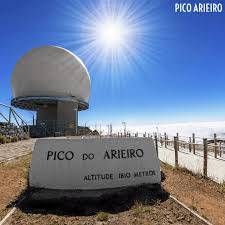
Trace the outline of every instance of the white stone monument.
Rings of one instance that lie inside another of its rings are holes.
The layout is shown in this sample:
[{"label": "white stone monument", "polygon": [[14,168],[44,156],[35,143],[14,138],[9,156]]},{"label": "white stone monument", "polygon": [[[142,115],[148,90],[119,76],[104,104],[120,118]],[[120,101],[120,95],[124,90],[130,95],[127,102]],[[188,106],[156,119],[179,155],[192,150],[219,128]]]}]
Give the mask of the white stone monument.
[{"label": "white stone monument", "polygon": [[41,188],[57,190],[92,190],[107,189],[134,186],[145,184],[159,184],[161,180],[159,161],[152,138],[98,138],[56,138],[40,139],[36,142],[33,153],[29,176],[29,186],[36,188]]}]

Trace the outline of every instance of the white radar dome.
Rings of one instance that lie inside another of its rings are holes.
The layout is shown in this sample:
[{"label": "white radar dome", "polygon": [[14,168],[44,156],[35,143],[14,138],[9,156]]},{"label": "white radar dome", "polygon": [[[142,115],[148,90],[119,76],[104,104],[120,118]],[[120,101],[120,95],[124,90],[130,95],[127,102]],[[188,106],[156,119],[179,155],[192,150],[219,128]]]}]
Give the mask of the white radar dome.
[{"label": "white radar dome", "polygon": [[[81,60],[71,52],[61,47],[49,46],[42,46],[44,47],[35,48],[30,51],[21,58],[17,63],[14,69],[12,77],[12,89],[15,101],[16,104],[17,99],[42,98],[56,98],[73,99],[88,104],[90,92],[90,78],[87,69]],[[29,101],[25,101],[28,105]]]}]

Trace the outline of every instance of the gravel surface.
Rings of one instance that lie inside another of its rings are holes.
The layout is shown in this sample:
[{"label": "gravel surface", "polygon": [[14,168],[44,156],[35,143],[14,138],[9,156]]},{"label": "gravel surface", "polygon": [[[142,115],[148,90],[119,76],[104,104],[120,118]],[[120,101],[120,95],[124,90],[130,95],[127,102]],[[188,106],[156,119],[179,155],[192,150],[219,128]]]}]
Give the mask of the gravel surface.
[{"label": "gravel surface", "polygon": [[212,180],[206,179],[199,175],[195,175],[183,168],[175,169],[167,164],[161,163],[161,169],[165,175],[165,179],[162,183],[163,188],[174,196],[179,200],[187,205],[187,206],[195,211],[213,224],[218,225],[225,225],[225,184],[218,184]]}]

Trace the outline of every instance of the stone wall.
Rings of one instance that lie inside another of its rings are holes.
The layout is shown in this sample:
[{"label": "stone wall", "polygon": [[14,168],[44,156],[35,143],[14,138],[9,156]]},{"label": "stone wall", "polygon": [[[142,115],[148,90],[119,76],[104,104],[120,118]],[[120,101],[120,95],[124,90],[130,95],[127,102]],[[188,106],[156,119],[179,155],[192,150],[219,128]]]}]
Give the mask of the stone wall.
[{"label": "stone wall", "polygon": [[27,134],[28,135],[23,128],[24,127],[18,127],[15,125],[11,123],[4,122],[0,122],[0,135],[5,136],[7,138],[18,137],[18,139],[23,139],[27,138]]}]

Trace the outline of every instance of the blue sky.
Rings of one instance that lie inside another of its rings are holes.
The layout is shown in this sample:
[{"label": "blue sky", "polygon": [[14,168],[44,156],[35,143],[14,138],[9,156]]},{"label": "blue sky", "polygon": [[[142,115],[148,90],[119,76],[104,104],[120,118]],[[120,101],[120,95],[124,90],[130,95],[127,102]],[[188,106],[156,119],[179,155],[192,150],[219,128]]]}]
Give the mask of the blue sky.
[{"label": "blue sky", "polygon": [[[1,0],[0,8],[0,102],[9,104],[12,97],[10,79],[15,63],[21,56],[34,47],[45,45],[57,45],[68,49],[79,56],[86,65],[91,77],[91,86],[90,109],[79,114],[81,124],[87,121],[91,124],[98,123],[120,123],[124,121],[131,123],[166,123],[200,121],[214,121],[225,120],[225,17],[224,12],[220,14],[175,14],[173,0],[132,1],[138,21],[145,32],[143,36],[136,39],[135,45],[141,44],[130,59],[129,64],[124,65],[120,62],[119,70],[114,70],[115,64],[99,59],[95,65],[79,50],[87,44],[82,40],[83,36],[80,33],[80,24],[84,18],[88,21],[89,15],[82,15],[83,10],[89,9],[90,13],[94,8],[98,9],[99,1],[61,1],[57,0],[41,1],[15,1]],[[31,113],[22,112],[25,119],[30,120]],[[122,1],[124,5],[132,3],[128,0]],[[100,65],[102,60],[105,65]],[[117,0],[111,3],[116,4]]]}]

